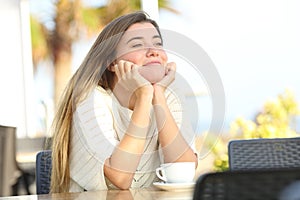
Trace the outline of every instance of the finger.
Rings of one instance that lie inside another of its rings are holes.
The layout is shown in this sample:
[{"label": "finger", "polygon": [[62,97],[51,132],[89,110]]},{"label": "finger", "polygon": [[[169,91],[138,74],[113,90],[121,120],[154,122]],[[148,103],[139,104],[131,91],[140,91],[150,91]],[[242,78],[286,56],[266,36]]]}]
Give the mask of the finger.
[{"label": "finger", "polygon": [[176,71],[176,63],[174,62],[169,62],[171,63],[167,63],[166,68],[168,71],[171,70]]},{"label": "finger", "polygon": [[132,67],[133,63],[129,62],[125,62],[124,65],[124,72],[126,73],[130,72]]},{"label": "finger", "polygon": [[139,66],[135,64],[133,64],[132,67],[132,69],[130,70],[137,71],[140,66]]},{"label": "finger", "polygon": [[176,71],[171,69],[170,68],[166,75],[161,81],[156,84],[166,88],[167,87],[175,80],[175,75]]},{"label": "finger", "polygon": [[118,80],[120,80],[121,76],[118,64],[115,64],[114,66],[116,77],[117,75]]},{"label": "finger", "polygon": [[134,75],[140,75],[138,71],[138,70],[140,66],[139,66],[135,64],[133,64],[131,70]]},{"label": "finger", "polygon": [[118,63],[118,69],[120,74],[120,78],[124,76],[125,72],[124,71],[124,62],[126,61],[120,60]]}]

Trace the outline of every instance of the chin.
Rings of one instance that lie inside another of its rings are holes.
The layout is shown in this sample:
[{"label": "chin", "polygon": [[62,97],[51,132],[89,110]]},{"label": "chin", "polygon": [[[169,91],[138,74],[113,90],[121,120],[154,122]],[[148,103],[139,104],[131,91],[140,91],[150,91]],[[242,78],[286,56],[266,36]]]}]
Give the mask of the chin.
[{"label": "chin", "polygon": [[138,70],[141,75],[152,84],[154,84],[162,80],[165,75],[165,68],[161,65],[149,65],[140,67],[139,68]]}]

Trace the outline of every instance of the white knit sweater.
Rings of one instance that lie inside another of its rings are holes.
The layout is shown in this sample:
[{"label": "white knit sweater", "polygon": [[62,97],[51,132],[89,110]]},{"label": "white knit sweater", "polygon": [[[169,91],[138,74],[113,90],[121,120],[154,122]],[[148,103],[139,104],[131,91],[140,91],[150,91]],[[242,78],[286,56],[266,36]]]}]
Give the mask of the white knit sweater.
[{"label": "white knit sweater", "polygon": [[[127,129],[130,119],[132,111],[120,105],[111,91],[107,91],[98,86],[77,108],[73,116],[73,121],[70,150],[70,169],[71,183],[70,192],[78,192],[86,190],[95,190],[115,188],[105,177],[103,171],[104,161],[111,156],[115,146],[119,143]],[[158,142],[158,137],[154,115],[152,111],[151,120],[151,124],[149,130],[147,139],[143,155],[141,159],[132,183],[131,188],[150,187],[156,179],[155,170],[163,161],[163,157]],[[193,144],[194,134],[192,129],[189,123],[185,123],[184,117],[183,119],[181,102],[178,97],[171,92],[166,92],[167,103],[174,118],[185,138],[189,144]]]}]

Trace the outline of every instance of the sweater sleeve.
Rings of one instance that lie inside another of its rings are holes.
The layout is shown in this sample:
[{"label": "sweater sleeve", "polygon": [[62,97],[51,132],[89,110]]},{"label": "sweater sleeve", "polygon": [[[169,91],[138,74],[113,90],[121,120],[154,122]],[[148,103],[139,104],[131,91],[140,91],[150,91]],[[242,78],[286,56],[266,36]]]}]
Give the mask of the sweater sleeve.
[{"label": "sweater sleeve", "polygon": [[86,190],[94,190],[107,189],[103,168],[105,160],[112,154],[114,147],[118,142],[113,126],[113,117],[107,99],[109,99],[109,95],[104,91],[95,90],[90,96],[79,105],[74,113],[71,139],[70,154],[70,173],[71,179],[77,183],[82,188]]}]

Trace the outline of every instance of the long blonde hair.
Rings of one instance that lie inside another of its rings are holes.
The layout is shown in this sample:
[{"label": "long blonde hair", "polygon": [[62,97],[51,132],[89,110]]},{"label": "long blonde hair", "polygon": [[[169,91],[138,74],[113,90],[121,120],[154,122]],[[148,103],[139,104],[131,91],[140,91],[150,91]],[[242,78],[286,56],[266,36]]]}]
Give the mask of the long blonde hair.
[{"label": "long blonde hair", "polygon": [[72,133],[72,123],[73,113],[76,109],[76,106],[98,85],[99,85],[106,89],[111,88],[114,74],[106,68],[115,60],[115,49],[125,31],[133,24],[140,22],[148,22],[152,23],[160,34],[159,28],[155,21],[149,19],[145,13],[141,11],[132,13],[122,16],[114,20],[105,27],[101,32],[82,63],[69,82],[65,89],[58,107],[51,129],[53,137],[52,140],[52,164],[51,187],[51,193],[65,192],[69,192],[70,180],[69,154],[70,136]]}]

